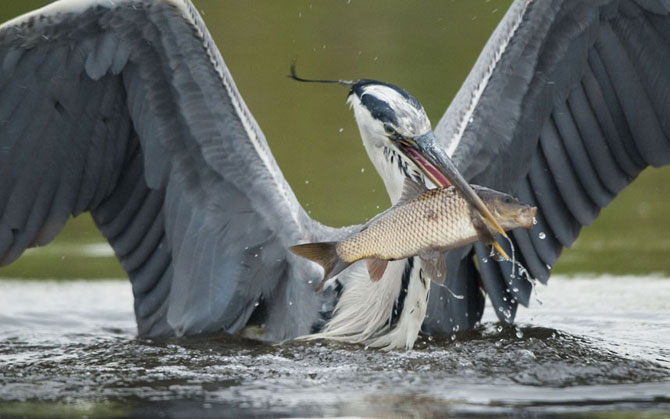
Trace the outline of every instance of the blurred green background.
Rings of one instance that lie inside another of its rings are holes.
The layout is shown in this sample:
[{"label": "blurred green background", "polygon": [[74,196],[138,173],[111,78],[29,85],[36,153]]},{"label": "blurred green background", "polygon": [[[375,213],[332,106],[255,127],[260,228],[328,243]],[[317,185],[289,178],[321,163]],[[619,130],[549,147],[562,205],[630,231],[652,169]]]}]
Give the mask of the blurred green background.
[{"label": "blurred green background", "polygon": [[[511,2],[507,0],[479,0],[367,1],[359,0],[299,1],[251,0],[247,1],[195,0],[195,4],[201,12],[247,104],[262,127],[278,163],[303,206],[317,219],[329,225],[343,225],[363,222],[389,205],[382,183],[364,153],[351,112],[344,102],[347,91],[342,86],[298,84],[286,78],[290,61],[297,58],[299,72],[306,77],[352,79],[366,77],[388,81],[404,87],[422,102],[434,124],[438,121],[467,74],[489,36]],[[670,207],[670,168],[647,170],[607,208],[593,225],[585,229],[572,249],[565,251],[554,271],[564,273],[589,272],[670,274],[670,225],[665,217]],[[55,242],[45,248],[30,250],[14,264],[0,270],[0,277],[49,278],[104,278],[125,276],[87,215],[71,221]],[[0,22],[47,3],[42,0],[0,2]]]}]

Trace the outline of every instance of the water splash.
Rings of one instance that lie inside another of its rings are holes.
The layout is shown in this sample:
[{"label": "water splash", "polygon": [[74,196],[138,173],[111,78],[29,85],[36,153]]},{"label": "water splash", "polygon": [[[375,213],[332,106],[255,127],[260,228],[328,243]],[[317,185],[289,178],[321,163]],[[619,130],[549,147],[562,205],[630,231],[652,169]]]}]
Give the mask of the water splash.
[{"label": "water splash", "polygon": [[[453,291],[444,283],[440,284],[435,284],[442,288],[446,289],[451,295],[452,297],[457,299],[459,300],[463,300],[465,296],[457,294]],[[443,300],[443,297],[440,297],[440,300]]]}]

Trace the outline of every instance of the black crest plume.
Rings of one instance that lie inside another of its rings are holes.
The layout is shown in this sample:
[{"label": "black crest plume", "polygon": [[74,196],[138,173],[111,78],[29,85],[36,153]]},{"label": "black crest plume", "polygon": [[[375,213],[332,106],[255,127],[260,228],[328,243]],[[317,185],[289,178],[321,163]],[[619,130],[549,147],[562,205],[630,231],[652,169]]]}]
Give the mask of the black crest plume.
[{"label": "black crest plume", "polygon": [[306,79],[298,76],[296,72],[296,60],[292,60],[290,68],[290,73],[288,77],[294,80],[299,82],[322,83],[328,83],[339,84],[349,86],[353,86],[358,83],[358,81],[344,80],[328,80]]}]

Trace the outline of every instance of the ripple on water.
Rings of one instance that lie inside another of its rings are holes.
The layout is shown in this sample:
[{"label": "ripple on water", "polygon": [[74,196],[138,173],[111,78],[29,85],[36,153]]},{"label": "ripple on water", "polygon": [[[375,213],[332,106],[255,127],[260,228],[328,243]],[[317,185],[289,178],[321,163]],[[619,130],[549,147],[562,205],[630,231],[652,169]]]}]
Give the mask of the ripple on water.
[{"label": "ripple on water", "polygon": [[[26,323],[16,328],[6,316],[0,326],[0,402],[14,410],[47,403],[51,407],[84,402],[96,407],[118,404],[117,413],[149,417],[165,411],[185,416],[204,416],[225,407],[227,412],[276,415],[374,415],[421,412],[428,414],[451,412],[487,414],[521,408],[543,412],[628,407],[634,409],[665,409],[670,401],[670,371],[668,365],[644,358],[628,356],[606,344],[598,336],[580,335],[545,327],[530,326],[514,327],[487,322],[475,330],[456,333],[455,341],[447,336],[419,340],[414,351],[386,353],[350,345],[320,342],[290,342],[279,345],[271,345],[223,335],[215,335],[158,342],[133,338],[131,318],[120,318],[105,325],[95,323],[78,334],[71,325],[72,318],[59,330],[57,323],[35,323],[30,333],[21,333]],[[22,309],[14,308],[13,313],[20,317]],[[98,310],[113,310],[103,304]],[[75,293],[81,299],[82,288]]]}]

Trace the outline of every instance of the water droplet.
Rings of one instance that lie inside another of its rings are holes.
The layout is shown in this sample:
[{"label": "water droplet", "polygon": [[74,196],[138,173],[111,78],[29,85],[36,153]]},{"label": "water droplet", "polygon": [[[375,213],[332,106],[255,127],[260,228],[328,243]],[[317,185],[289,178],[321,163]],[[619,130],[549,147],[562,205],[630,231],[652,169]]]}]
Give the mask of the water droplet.
[{"label": "water droplet", "polygon": [[548,264],[546,266],[546,268],[549,270],[553,269],[551,268],[553,267]]},{"label": "water droplet", "polygon": [[431,336],[430,336],[427,338],[429,339],[427,340],[432,342],[433,341],[433,337]]},{"label": "water droplet", "polygon": [[255,255],[254,253],[254,258],[257,258],[258,256],[257,252]]},{"label": "water droplet", "polygon": [[373,60],[376,61],[378,60],[378,58],[376,55]]},{"label": "water droplet", "polygon": [[377,204],[376,209],[380,209],[380,206],[378,205]]},{"label": "water droplet", "polygon": [[341,133],[344,131],[344,128],[339,128],[338,132]]},{"label": "water droplet", "polygon": [[452,340],[450,341],[455,341],[456,339],[456,335],[451,335],[450,339]]},{"label": "water droplet", "polygon": [[309,184],[309,180],[305,180],[305,184]]},{"label": "water droplet", "polygon": [[502,332],[503,330],[503,328],[500,324],[496,329],[498,333]]},{"label": "water droplet", "polygon": [[453,329],[455,332],[458,332],[460,328],[461,327],[457,324],[456,324]]},{"label": "water droplet", "polygon": [[513,288],[512,290],[514,293],[518,293],[519,291],[519,289],[517,288]]},{"label": "water droplet", "polygon": [[258,307],[260,304],[261,303],[257,302],[254,304],[254,307]]},{"label": "water droplet", "polygon": [[544,232],[540,232],[538,236],[540,238],[538,239],[544,240],[546,238],[546,234]]},{"label": "water droplet", "polygon": [[488,258],[485,258],[483,259],[482,260],[483,263],[488,263]]},{"label": "water droplet", "polygon": [[361,173],[364,173],[365,172],[365,168],[361,168]]},{"label": "water droplet", "polygon": [[520,339],[524,336],[522,331],[520,330],[522,329],[517,328],[515,333],[516,337]]},{"label": "water droplet", "polygon": [[292,306],[293,304],[293,302],[291,301],[289,301],[289,306]]},{"label": "water droplet", "polygon": [[536,218],[537,217],[533,217],[533,225],[537,225],[538,222]]}]

